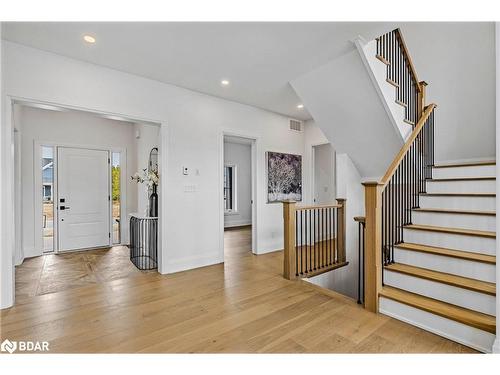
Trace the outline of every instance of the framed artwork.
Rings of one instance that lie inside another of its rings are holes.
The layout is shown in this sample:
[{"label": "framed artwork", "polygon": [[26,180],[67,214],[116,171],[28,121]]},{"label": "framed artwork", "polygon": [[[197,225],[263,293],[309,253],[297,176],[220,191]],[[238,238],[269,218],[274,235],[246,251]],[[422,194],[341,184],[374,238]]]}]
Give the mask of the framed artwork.
[{"label": "framed artwork", "polygon": [[266,152],[267,170],[267,199],[268,203],[281,202],[285,200],[289,200],[302,201],[302,156],[290,154],[274,152]]}]

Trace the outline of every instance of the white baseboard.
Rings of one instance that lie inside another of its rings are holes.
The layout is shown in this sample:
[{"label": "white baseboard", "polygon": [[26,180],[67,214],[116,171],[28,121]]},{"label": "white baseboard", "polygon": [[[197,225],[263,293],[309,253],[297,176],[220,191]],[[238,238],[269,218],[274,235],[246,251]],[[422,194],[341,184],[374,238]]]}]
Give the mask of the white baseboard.
[{"label": "white baseboard", "polygon": [[252,225],[252,221],[250,220],[241,220],[236,221],[232,221],[227,223],[224,223],[224,228],[230,228],[235,227]]},{"label": "white baseboard", "polygon": [[208,255],[202,256],[194,256],[182,258],[175,260],[170,260],[166,262],[165,271],[163,274],[169,274],[184,271],[207,266],[223,263],[224,261],[224,256],[218,252],[215,252]]},{"label": "white baseboard", "polygon": [[24,256],[23,260],[28,258],[37,257],[43,255],[43,251],[42,250],[38,250],[33,247],[25,247],[24,249],[23,247],[23,252]]}]

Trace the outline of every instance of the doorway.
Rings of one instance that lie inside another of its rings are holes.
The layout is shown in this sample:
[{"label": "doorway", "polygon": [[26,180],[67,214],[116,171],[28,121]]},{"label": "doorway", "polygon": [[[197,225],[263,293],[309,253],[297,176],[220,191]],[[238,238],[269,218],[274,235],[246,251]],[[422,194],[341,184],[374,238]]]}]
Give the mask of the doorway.
[{"label": "doorway", "polygon": [[238,257],[252,255],[252,251],[255,251],[255,215],[254,198],[255,165],[254,161],[255,149],[255,139],[231,135],[223,135],[223,144],[222,189],[223,208],[224,248],[224,257],[226,262]]},{"label": "doorway", "polygon": [[327,143],[327,144],[314,145],[312,154],[313,166],[313,176],[312,202],[319,205],[324,204],[330,204],[334,202],[336,197],[335,180],[335,152],[331,144]]}]

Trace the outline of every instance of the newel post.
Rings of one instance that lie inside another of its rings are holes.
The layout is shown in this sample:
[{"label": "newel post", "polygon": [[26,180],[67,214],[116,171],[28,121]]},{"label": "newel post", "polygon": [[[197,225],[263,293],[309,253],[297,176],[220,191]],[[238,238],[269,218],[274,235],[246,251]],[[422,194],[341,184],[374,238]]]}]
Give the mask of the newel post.
[{"label": "newel post", "polygon": [[381,233],[382,217],[381,213],[382,199],[382,185],[378,182],[366,182],[362,184],[365,186],[365,257],[364,268],[365,276],[364,280],[365,300],[365,308],[370,311],[377,313],[378,309],[379,293],[382,287],[382,252]]},{"label": "newel post", "polygon": [[428,84],[424,81],[420,81],[419,84],[419,89],[417,101],[417,107],[418,113],[417,123],[420,118],[421,118],[426,106],[425,101],[426,103],[426,87]]},{"label": "newel post", "polygon": [[338,252],[338,262],[346,262],[346,237],[345,239],[346,231],[346,199],[342,198],[337,198],[336,200],[339,206],[338,211],[338,236],[337,240]]},{"label": "newel post", "polygon": [[283,204],[284,232],[284,272],[283,277],[290,280],[296,278],[296,271],[295,230],[295,223],[296,201],[284,201]]}]

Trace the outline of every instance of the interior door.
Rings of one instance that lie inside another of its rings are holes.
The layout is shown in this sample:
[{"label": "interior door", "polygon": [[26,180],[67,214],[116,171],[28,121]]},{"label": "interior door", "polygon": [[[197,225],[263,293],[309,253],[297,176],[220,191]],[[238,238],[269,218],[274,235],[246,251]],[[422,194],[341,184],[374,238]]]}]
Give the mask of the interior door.
[{"label": "interior door", "polygon": [[335,176],[334,153],[333,147],[329,144],[324,144],[313,147],[314,153],[313,159],[314,161],[314,195],[313,199],[315,204],[331,204],[335,202]]},{"label": "interior door", "polygon": [[58,210],[58,238],[60,251],[109,246],[110,241],[109,160],[109,151],[94,150],[77,148],[58,147],[58,198],[57,202]]}]

